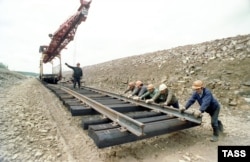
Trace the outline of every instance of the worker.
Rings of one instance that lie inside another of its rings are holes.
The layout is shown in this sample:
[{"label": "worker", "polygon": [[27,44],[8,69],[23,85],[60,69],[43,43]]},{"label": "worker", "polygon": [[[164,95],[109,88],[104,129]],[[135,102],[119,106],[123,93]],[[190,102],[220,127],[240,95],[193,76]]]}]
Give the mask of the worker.
[{"label": "worker", "polygon": [[172,90],[169,89],[165,84],[161,84],[159,87],[159,92],[155,94],[151,100],[151,102],[159,103],[160,105],[167,106],[173,106],[175,108],[179,108],[179,105],[177,97],[175,95]]},{"label": "worker", "polygon": [[146,103],[150,102],[150,100],[157,92],[158,94],[158,89],[155,88],[153,84],[149,84],[147,87],[147,92],[143,94],[143,95],[138,98],[141,100],[145,100]]},{"label": "worker", "polygon": [[142,81],[138,80],[138,82],[137,80],[135,84],[135,88],[132,93],[132,94],[128,96],[128,98],[132,98],[139,99],[136,97],[139,97],[143,95],[143,94],[147,92],[147,88],[143,83]]},{"label": "worker", "polygon": [[129,92],[133,92],[135,88],[135,82],[129,82],[128,85],[127,89],[124,91],[124,95],[125,94]]},{"label": "worker", "polygon": [[72,69],[73,69],[73,80],[74,78],[73,83],[73,88],[76,88],[76,82],[78,85],[79,90],[81,86],[81,82],[80,82],[82,75],[82,69],[80,67],[80,62],[79,64],[78,62],[76,67],[71,66],[66,63],[65,64],[65,65]]},{"label": "worker", "polygon": [[223,127],[222,123],[218,118],[220,110],[220,106],[218,102],[213,96],[211,92],[211,91],[206,88],[201,80],[197,80],[193,82],[192,88],[194,91],[194,92],[191,97],[187,102],[185,106],[181,111],[182,112],[189,108],[191,105],[195,103],[195,101],[198,101],[199,105],[200,105],[199,112],[194,114],[196,118],[197,117],[201,116],[202,113],[206,112],[210,115],[211,119],[211,125],[213,129],[213,135],[210,141],[214,142],[218,141],[219,134],[219,130],[221,132],[223,132]]}]

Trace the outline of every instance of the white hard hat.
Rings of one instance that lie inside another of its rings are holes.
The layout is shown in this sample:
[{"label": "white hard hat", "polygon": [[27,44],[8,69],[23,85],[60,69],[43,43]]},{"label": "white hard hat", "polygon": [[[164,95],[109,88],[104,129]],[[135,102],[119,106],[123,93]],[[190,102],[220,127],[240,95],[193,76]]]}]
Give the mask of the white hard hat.
[{"label": "white hard hat", "polygon": [[161,91],[167,89],[167,86],[165,84],[161,84],[159,87],[160,92]]}]

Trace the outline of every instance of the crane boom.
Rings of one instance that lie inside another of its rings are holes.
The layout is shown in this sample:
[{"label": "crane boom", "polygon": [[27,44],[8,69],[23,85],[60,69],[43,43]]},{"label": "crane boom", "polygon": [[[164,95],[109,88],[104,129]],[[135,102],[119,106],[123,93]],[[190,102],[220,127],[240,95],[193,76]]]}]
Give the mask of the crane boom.
[{"label": "crane boom", "polygon": [[41,52],[44,54],[43,55],[42,59],[43,63],[47,63],[53,60],[56,56],[60,55],[61,50],[65,48],[69,43],[69,42],[73,40],[78,26],[82,23],[80,22],[86,21],[91,1],[80,0],[81,5],[78,9],[76,13],[72,16],[65,22],[61,25],[57,31],[52,35],[48,35],[51,37],[51,41],[49,45],[50,46],[40,46],[39,52]]}]

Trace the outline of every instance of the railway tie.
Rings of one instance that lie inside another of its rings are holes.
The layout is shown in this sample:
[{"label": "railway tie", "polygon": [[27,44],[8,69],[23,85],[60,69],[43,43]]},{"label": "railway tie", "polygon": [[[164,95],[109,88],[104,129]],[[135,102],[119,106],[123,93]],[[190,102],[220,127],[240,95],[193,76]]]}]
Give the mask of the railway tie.
[{"label": "railway tie", "polygon": [[196,118],[191,114],[186,112],[181,114],[177,109],[169,107],[162,107],[156,104],[147,104],[142,101],[136,101],[117,94],[96,89],[89,87],[83,87],[80,89],[74,89],[59,85],[53,85],[47,84],[46,86],[60,98],[65,106],[71,111],[72,116],[79,115],[83,116],[82,121],[82,129],[88,129],[88,134],[94,141],[98,148],[102,148],[135,141],[181,130],[194,127],[201,124],[201,118]]}]

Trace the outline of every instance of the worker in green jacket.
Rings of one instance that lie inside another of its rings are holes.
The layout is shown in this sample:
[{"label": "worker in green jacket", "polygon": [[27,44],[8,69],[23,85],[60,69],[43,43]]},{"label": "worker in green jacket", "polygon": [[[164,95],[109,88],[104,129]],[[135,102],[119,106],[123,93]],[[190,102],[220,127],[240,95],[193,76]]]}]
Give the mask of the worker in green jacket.
[{"label": "worker in green jacket", "polygon": [[143,94],[143,95],[138,98],[141,100],[145,100],[146,103],[149,103],[154,95],[158,93],[158,89],[155,88],[153,84],[149,84],[147,87],[147,92]]},{"label": "worker in green jacket", "polygon": [[165,84],[161,84],[159,87],[159,92],[154,95],[151,100],[152,101],[156,103],[158,103],[165,106],[173,106],[174,108],[178,108],[179,110],[179,105],[178,100],[174,93],[169,89],[168,88]]}]

